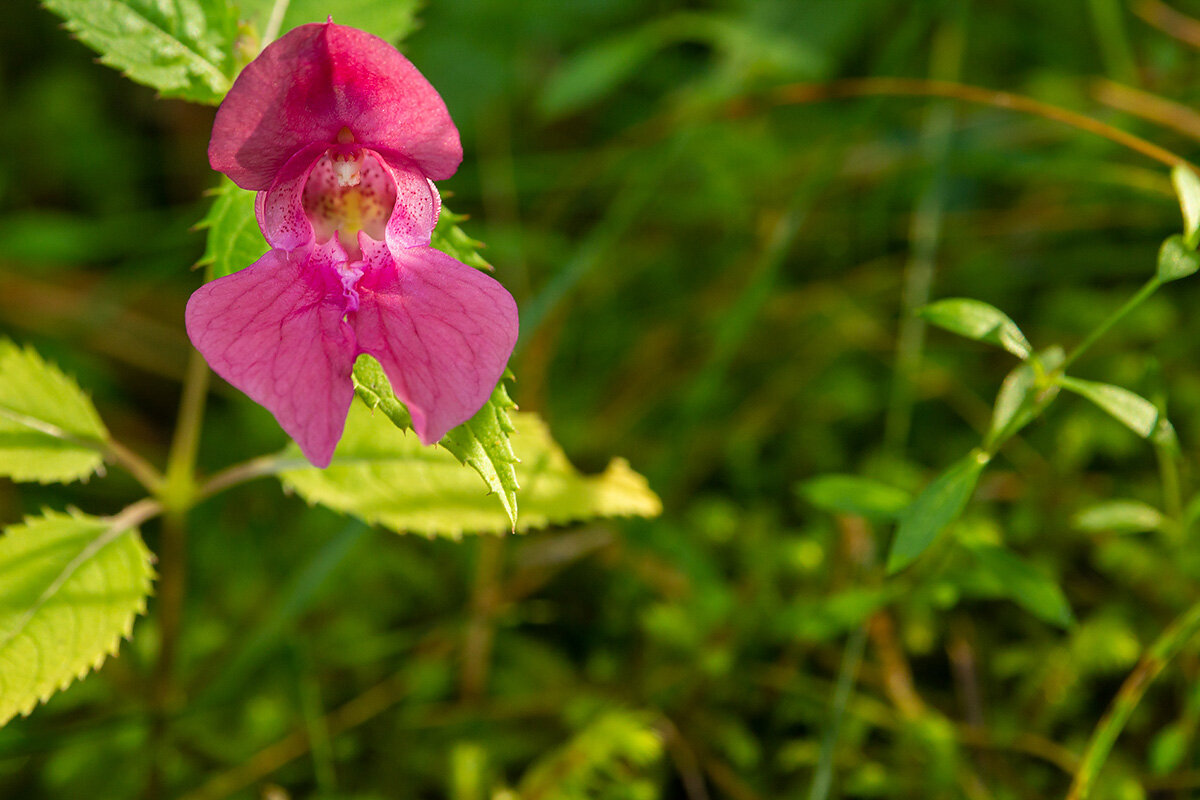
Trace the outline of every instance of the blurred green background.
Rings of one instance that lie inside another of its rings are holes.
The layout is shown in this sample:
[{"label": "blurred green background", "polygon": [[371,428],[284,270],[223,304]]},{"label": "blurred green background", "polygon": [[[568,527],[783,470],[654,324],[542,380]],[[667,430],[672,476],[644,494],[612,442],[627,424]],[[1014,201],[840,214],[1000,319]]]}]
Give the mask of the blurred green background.
[{"label": "blurred green background", "polygon": [[[1200,549],[1191,538],[1078,526],[1077,513],[1111,497],[1163,503],[1153,449],[1080,399],[1064,399],[1002,453],[955,530],[959,539],[1004,542],[1061,585],[1078,621],[1065,631],[1030,615],[950,541],[905,573],[885,579],[878,564],[891,527],[813,507],[799,487],[825,472],[865,474],[913,491],[978,442],[1011,356],[934,330],[898,351],[907,276],[928,277],[930,297],[975,296],[1007,311],[1038,346],[1076,343],[1152,273],[1158,244],[1181,225],[1165,167],[1095,136],[1013,111],[929,99],[878,98],[777,106],[764,101],[773,86],[876,74],[953,80],[1030,95],[1134,131],[1188,158],[1200,142],[1200,61],[1183,25],[1152,0],[1047,3],[1030,0],[729,0],[713,2],[430,0],[402,48],[443,95],[463,135],[465,164],[441,189],[522,309],[513,398],[545,417],[574,463],[591,472],[619,454],[645,475],[666,504],[663,517],[458,542],[394,536],[281,495],[273,483],[246,484],[197,508],[191,528],[182,648],[168,731],[152,734],[146,687],[156,648],[154,604],[117,660],[0,732],[0,797],[495,798],[510,786],[523,798],[784,798],[809,796],[844,654],[869,637],[831,761],[833,798],[1061,797],[1091,731],[1144,647],[1200,595]],[[119,439],[161,463],[169,443],[188,346],[181,320],[204,240],[193,228],[216,181],[205,156],[213,109],[156,98],[102,65],[31,0],[5,0],[0,52],[0,334],[31,344],[80,380]],[[1185,453],[1185,488],[1200,426],[1195,279],[1170,285],[1105,338],[1077,368],[1081,376],[1120,384],[1167,403]],[[1190,797],[1199,788],[1200,652],[1190,647],[1138,706],[1094,793],[1095,798]],[[268,413],[222,384],[210,399],[200,463],[207,472],[283,446],[284,437]],[[133,480],[116,473],[65,489],[0,482],[0,523],[70,504],[109,514],[137,497]],[[1200,16],[1200,2],[1179,0],[1177,10]]]}]

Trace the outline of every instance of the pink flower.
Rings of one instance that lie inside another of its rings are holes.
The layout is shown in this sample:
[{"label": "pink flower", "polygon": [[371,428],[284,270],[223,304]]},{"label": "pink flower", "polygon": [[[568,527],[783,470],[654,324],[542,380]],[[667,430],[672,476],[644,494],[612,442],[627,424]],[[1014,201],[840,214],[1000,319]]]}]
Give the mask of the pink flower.
[{"label": "pink flower", "polygon": [[463,158],[458,133],[440,96],[408,60],[375,35],[331,23],[302,25],[269,46],[239,75],[217,113],[209,150],[210,163],[245,189],[257,190],[256,217],[272,250],[246,269],[208,283],[193,294],[185,310],[188,335],[216,373],[269,410],[315,466],[328,466],[343,429],[353,393],[351,366],[360,353],[378,358],[424,445],[434,443],[481,408],[503,372],[518,335],[517,308],[511,295],[494,279],[429,246],[440,208],[440,196],[430,180],[448,178]]}]

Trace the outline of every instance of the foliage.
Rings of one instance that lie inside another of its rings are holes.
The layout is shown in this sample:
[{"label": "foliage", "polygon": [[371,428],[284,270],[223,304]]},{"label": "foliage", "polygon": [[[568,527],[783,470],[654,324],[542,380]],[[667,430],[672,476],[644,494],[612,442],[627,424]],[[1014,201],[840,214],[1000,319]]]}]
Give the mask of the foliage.
[{"label": "foliage", "polygon": [[131,636],[134,617],[144,612],[153,574],[152,557],[136,531],[115,522],[76,513],[49,513],[6,528],[0,540],[0,568],[5,576],[0,593],[0,725],[17,714],[28,714],[36,703],[103,663],[107,656],[114,654],[121,639]]},{"label": "foliage", "polygon": [[0,339],[0,474],[18,481],[60,482],[86,478],[102,467],[102,454],[108,435],[92,403],[75,382],[51,364],[46,363],[33,349],[19,347],[11,341]]},{"label": "foliage", "polygon": [[[1154,3],[905,3],[900,0],[519,4],[443,0],[423,6],[382,0],[74,3],[15,0],[0,49],[6,92],[0,183],[0,329],[5,341],[0,407],[15,401],[41,428],[0,419],[0,472],[33,462],[4,448],[15,439],[78,461],[0,484],[0,556],[25,528],[87,519],[90,530],[148,494],[188,499],[184,548],[157,517],[139,524],[163,574],[132,639],[101,670],[0,729],[0,795],[18,797],[384,797],[395,785],[414,796],[477,800],[568,795],[632,798],[1034,797],[1153,798],[1195,794],[1200,710],[1196,599],[1200,594],[1196,316],[1200,194],[1195,173],[1195,49]],[[305,469],[250,483],[295,466],[270,416],[214,381],[191,478],[131,474],[118,441],[156,465],[184,461],[172,441],[188,350],[179,322],[199,262],[220,275],[261,255],[250,193],[214,184],[205,156],[212,109],[155,99],[117,74],[208,105],[262,43],[275,8],[281,30],[326,16],[394,38],[441,92],[463,134],[464,166],[440,188],[461,217],[444,211],[434,243],[483,270],[477,239],[523,312],[520,348],[486,415],[430,451],[417,449],[404,411],[369,358],[358,363],[352,447],[370,457],[321,474]],[[611,488],[614,462],[620,499],[663,514],[536,526],[587,495],[539,496],[538,468],[562,486]],[[408,530],[418,510],[429,529],[512,529],[503,502],[515,497],[522,537],[397,536],[361,520],[385,518]],[[1075,112],[1175,153],[1160,159],[1067,123]],[[118,642],[117,628],[98,629],[91,659],[51,681],[50,691]],[[93,411],[46,418],[45,393]],[[119,50],[121,39],[145,29],[162,47]],[[1052,107],[1050,119],[991,89]],[[896,95],[927,77],[935,97]],[[134,528],[108,547],[136,544]],[[186,589],[173,617],[171,587]]]}]

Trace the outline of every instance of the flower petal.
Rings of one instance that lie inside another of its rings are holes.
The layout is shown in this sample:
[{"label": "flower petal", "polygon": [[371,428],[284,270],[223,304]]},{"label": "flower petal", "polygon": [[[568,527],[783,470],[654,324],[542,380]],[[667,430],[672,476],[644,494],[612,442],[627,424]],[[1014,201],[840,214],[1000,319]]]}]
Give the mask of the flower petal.
[{"label": "flower petal", "polygon": [[343,128],[348,128],[359,146],[376,150],[396,166],[411,165],[435,181],[452,176],[461,161],[462,151],[458,133],[440,96],[414,66],[387,42],[363,31],[330,23],[314,23],[296,28],[264,49],[239,75],[217,113],[209,149],[210,163],[245,189],[267,190],[286,161],[310,143],[334,144]]},{"label": "flower petal", "polygon": [[406,405],[412,417],[415,431],[424,445],[440,440],[450,429],[470,419],[484,404],[502,375],[518,335],[517,307],[512,297],[496,280],[430,247],[413,247],[395,254],[362,238],[368,269],[358,284],[360,308],[348,317],[357,337],[359,350],[378,358],[398,398]]},{"label": "flower petal", "polygon": [[328,466],[342,432],[353,392],[350,374],[356,353],[351,330],[343,319],[347,305],[338,273],[303,256],[274,249],[246,269],[206,284],[193,294],[186,307],[186,327],[190,339],[216,373],[273,413],[282,428],[295,440],[308,459],[318,467]]}]

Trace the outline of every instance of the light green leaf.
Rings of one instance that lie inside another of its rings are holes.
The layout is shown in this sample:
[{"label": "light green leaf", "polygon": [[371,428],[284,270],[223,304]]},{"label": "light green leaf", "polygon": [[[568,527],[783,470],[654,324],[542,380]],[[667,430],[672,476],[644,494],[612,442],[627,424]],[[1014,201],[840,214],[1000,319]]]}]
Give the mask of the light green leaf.
[{"label": "light green leaf", "polygon": [[1031,346],[1016,324],[1003,312],[984,302],[967,298],[951,298],[934,302],[919,310],[920,316],[932,324],[962,336],[1000,346],[1023,360],[1028,358],[1031,352]]},{"label": "light green leaf", "polygon": [[100,62],[119,70],[133,81],[155,88],[165,97],[180,98],[213,105],[219,103],[229,89],[233,68],[232,52],[237,33],[237,12],[229,0],[64,0],[41,0],[44,6],[64,19],[69,30],[100,55]]},{"label": "light green leaf", "polygon": [[[280,35],[302,24],[325,21],[330,16],[336,23],[362,29],[378,36],[394,44],[409,34],[416,26],[415,14],[421,4],[419,0],[289,0],[279,30]],[[264,34],[273,9],[283,0],[239,0],[242,21],[252,28],[259,39]]]},{"label": "light green leaf", "polygon": [[31,348],[21,348],[10,340],[0,339],[0,474],[18,481],[65,482],[88,477],[100,469],[108,434],[92,403],[75,381],[44,360]]},{"label": "light green leaf", "polygon": [[856,515],[878,520],[894,519],[911,503],[912,497],[909,492],[868,478],[854,475],[829,474],[816,477],[800,484],[797,488],[800,494],[815,506],[829,512]]},{"label": "light green leaf", "polygon": [[[1006,377],[996,398],[991,424],[987,437],[988,446],[1015,434],[1032,420],[1035,412],[1035,394],[1031,392],[1037,384],[1035,364],[1033,358],[1029,362],[1018,365]],[[1056,369],[1064,361],[1064,353],[1060,347],[1054,346],[1038,354],[1037,361],[1043,373]],[[1059,390],[1058,385],[1052,385],[1043,390],[1056,394]]]},{"label": "light green leaf", "polygon": [[1155,435],[1167,441],[1173,438],[1173,429],[1165,418],[1160,420],[1160,411],[1153,403],[1137,394],[1118,386],[1083,380],[1067,376],[1063,376],[1058,379],[1061,386],[1086,398],[1145,439]]},{"label": "light green leaf", "polygon": [[1194,251],[1200,242],[1200,179],[1193,170],[1184,165],[1177,165],[1172,168],[1171,176],[1172,182],[1180,202],[1184,223],[1184,237],[1189,248]]},{"label": "light green leaf", "polygon": [[[440,443],[463,464],[475,470],[484,481],[490,491],[496,494],[514,526],[518,516],[517,494],[519,485],[515,470],[516,459],[509,438],[513,430],[508,414],[517,408],[508,395],[503,381],[513,379],[507,370],[488,401],[470,420],[447,433]],[[411,418],[406,408],[396,397],[382,368],[374,358],[363,354],[355,363],[353,376],[356,393],[369,408],[381,411],[400,430],[412,430]]]},{"label": "light green leaf", "polygon": [[[464,533],[502,533],[515,528],[502,504],[487,494],[475,478],[446,448],[422,446],[416,436],[397,429],[387,417],[354,403],[343,436],[330,467],[324,470],[304,467],[281,473],[284,485],[306,499],[401,532],[458,537]],[[642,478],[622,460],[614,459],[600,476],[583,476],[574,469],[552,439],[544,423],[535,414],[513,414],[515,430],[510,439],[518,463],[514,474],[521,485],[521,515],[515,527],[519,531],[582,519],[626,515],[653,516],[661,512],[661,503]],[[286,452],[300,460],[299,450],[292,444]]]},{"label": "light green leaf", "polygon": [[1157,266],[1157,276],[1164,283],[1190,276],[1200,269],[1200,255],[1196,251],[1195,246],[1186,242],[1182,236],[1174,235],[1165,240],[1159,251]]},{"label": "light green leaf", "polygon": [[97,667],[118,649],[121,638],[130,636],[135,616],[144,612],[153,577],[152,558],[136,530],[119,522],[73,513],[48,512],[6,529],[0,540],[0,725],[18,714],[28,714],[36,704]]},{"label": "light green leaf", "polygon": [[207,230],[205,250],[197,266],[211,267],[211,279],[224,277],[251,265],[270,249],[258,225],[255,214],[255,192],[242,189],[227,178],[222,178],[220,185],[211,192],[214,199],[206,215],[195,227]]},{"label": "light green leaf", "polygon": [[925,551],[943,529],[959,516],[972,494],[988,458],[982,451],[974,450],[965,457],[956,462],[925,488],[901,516],[888,559],[887,568],[889,573],[897,572],[909,564]]},{"label": "light green leaf", "polygon": [[1126,499],[1118,499],[1095,504],[1076,513],[1072,519],[1072,526],[1079,530],[1091,533],[1109,531],[1122,534],[1130,534],[1158,530],[1165,524],[1167,518],[1156,508],[1141,501]]},{"label": "light green leaf", "polygon": [[994,545],[978,544],[968,548],[984,571],[995,579],[998,591],[1035,615],[1047,622],[1064,628],[1073,624],[1074,620],[1069,604],[1058,585],[1048,577],[1005,548]]},{"label": "light green leaf", "polygon": [[468,215],[456,215],[443,206],[433,233],[431,246],[470,266],[489,271],[493,268],[478,252],[484,246],[482,242],[472,239],[457,224],[468,219]]}]

